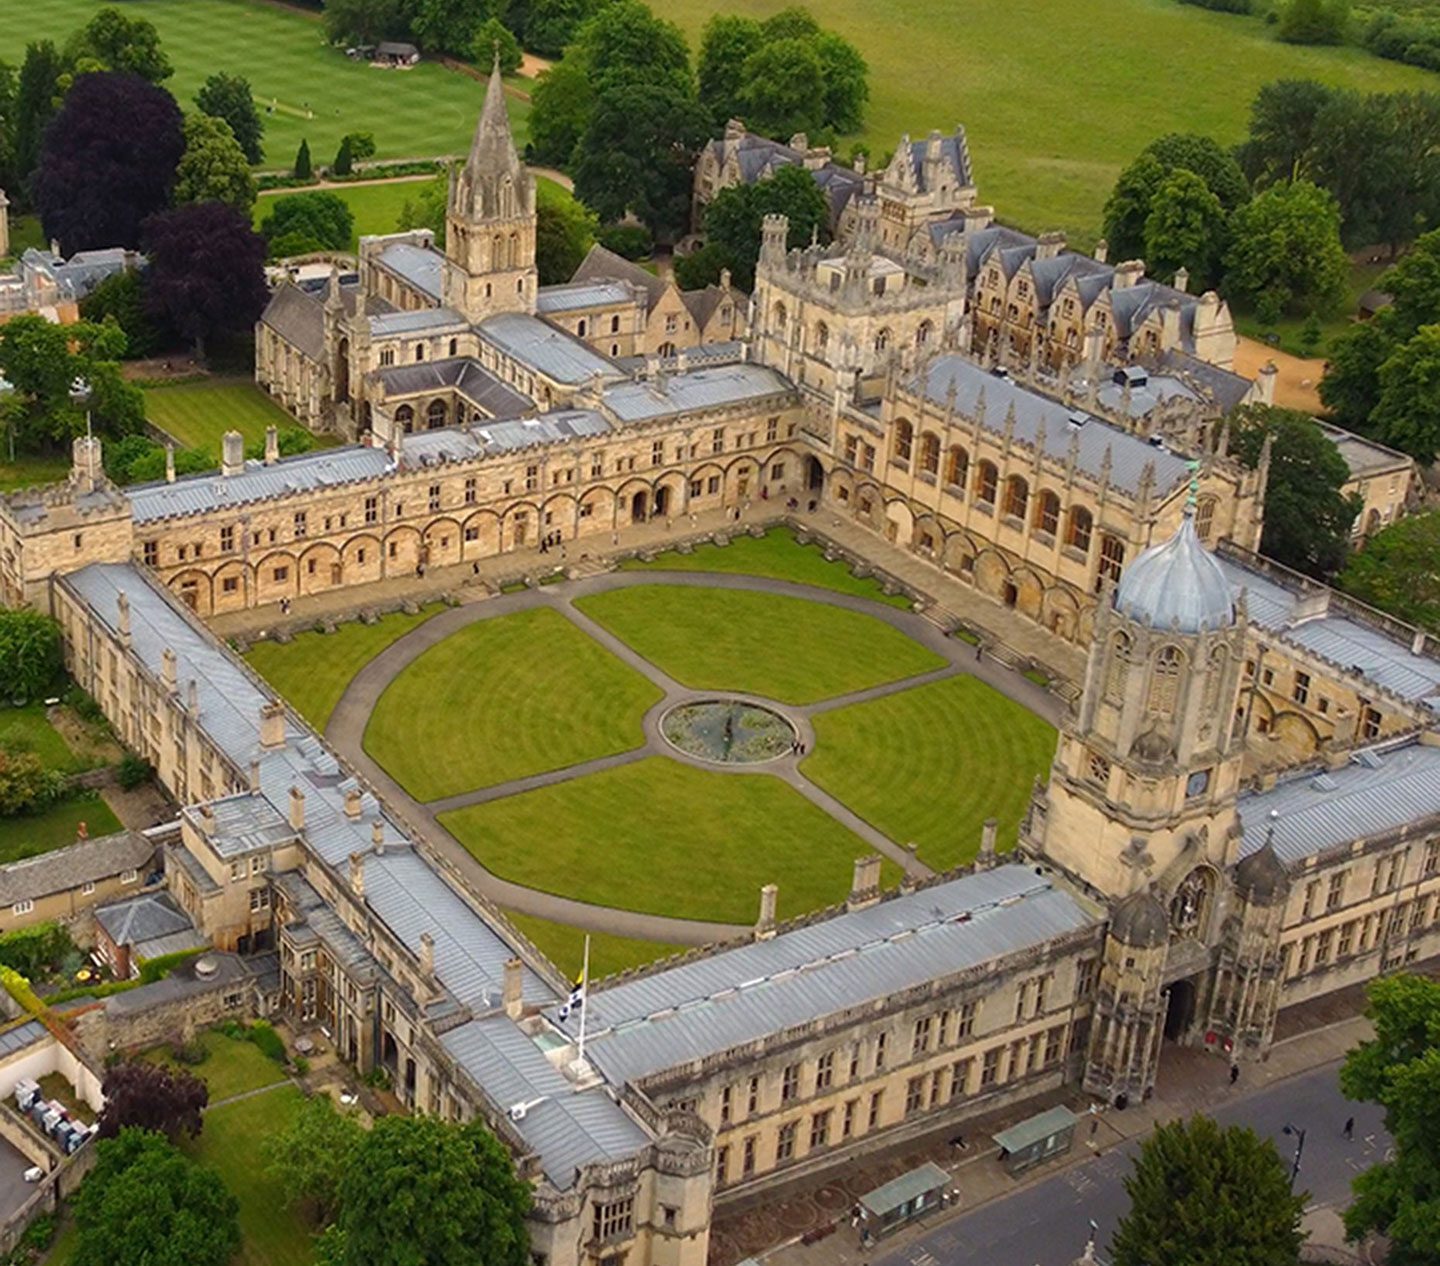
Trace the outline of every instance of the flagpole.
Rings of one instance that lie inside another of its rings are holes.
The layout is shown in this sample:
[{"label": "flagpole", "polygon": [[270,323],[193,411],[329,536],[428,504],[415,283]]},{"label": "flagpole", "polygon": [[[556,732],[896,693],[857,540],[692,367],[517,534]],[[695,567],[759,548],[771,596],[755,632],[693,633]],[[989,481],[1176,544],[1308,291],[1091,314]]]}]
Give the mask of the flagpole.
[{"label": "flagpole", "polygon": [[586,1026],[588,1011],[588,968],[590,948],[590,936],[587,932],[585,940],[581,979],[581,1000],[580,1009],[581,1013],[578,1043],[578,1062],[583,1066],[585,1057],[585,1046]]}]

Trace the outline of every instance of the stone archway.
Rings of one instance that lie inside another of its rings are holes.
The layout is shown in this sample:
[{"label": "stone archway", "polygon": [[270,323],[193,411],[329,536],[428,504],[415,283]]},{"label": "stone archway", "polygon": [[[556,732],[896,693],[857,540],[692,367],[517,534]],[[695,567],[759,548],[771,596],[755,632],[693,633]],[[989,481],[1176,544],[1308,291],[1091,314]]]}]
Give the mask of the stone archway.
[{"label": "stone archway", "polygon": [[642,489],[633,494],[630,505],[630,515],[632,523],[644,523],[647,519],[647,505],[648,499],[646,491]]}]

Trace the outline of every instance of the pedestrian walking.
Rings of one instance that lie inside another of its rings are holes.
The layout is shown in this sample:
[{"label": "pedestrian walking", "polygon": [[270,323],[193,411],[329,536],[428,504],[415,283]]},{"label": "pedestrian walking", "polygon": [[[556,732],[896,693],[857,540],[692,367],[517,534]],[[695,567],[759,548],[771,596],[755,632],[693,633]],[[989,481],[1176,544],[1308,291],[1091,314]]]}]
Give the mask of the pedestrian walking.
[{"label": "pedestrian walking", "polygon": [[1350,1115],[1347,1119],[1343,1127],[1342,1132],[1343,1137],[1348,1141],[1353,1140],[1355,1121],[1354,1117]]},{"label": "pedestrian walking", "polygon": [[975,658],[978,663],[983,659],[983,646],[977,642],[975,649]]},{"label": "pedestrian walking", "polygon": [[1230,1068],[1229,1079],[1232,1086],[1237,1083],[1240,1075],[1240,1069],[1238,1063],[1232,1062]]}]

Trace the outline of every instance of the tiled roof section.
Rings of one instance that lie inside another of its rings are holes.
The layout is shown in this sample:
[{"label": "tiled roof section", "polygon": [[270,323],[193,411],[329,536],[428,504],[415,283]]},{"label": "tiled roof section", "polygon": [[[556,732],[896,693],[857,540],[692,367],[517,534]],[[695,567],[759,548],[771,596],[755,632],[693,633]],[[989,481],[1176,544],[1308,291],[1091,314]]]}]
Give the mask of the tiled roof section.
[{"label": "tiled roof section", "polygon": [[323,360],[325,353],[323,298],[288,282],[283,282],[273,293],[261,317],[262,323],[270,327],[284,341],[295,347],[306,357],[315,361]]},{"label": "tiled roof section", "polygon": [[1440,746],[1412,740],[1397,746],[1362,749],[1340,768],[1302,772],[1287,777],[1271,789],[1243,794],[1238,802],[1244,833],[1239,856],[1244,857],[1260,850],[1273,830],[1274,853],[1285,863],[1293,864],[1333,846],[1398,829],[1440,814]]},{"label": "tiled roof section", "polygon": [[643,288],[638,294],[632,282],[621,280],[599,279],[594,281],[574,281],[564,284],[542,287],[537,295],[537,311],[542,315],[633,303],[638,299],[645,300],[647,296]]},{"label": "tiled roof section", "polygon": [[539,443],[560,442],[581,437],[603,435],[613,428],[600,414],[590,410],[557,410],[536,417],[500,420],[420,432],[403,437],[403,456],[407,465],[427,465],[512,451]]},{"label": "tiled roof section", "polygon": [[502,353],[557,383],[578,386],[588,383],[598,376],[612,380],[620,376],[614,364],[581,341],[543,320],[521,313],[503,313],[486,318],[477,328],[481,338]]},{"label": "tiled roof section", "polygon": [[424,248],[408,242],[397,242],[383,248],[378,255],[378,262],[414,287],[439,303],[441,299],[444,258],[438,251]]},{"label": "tiled roof section", "polygon": [[78,842],[69,846],[0,867],[0,906],[7,906],[22,900],[35,900],[115,877],[128,870],[144,871],[155,855],[155,845],[141,834],[125,831]]},{"label": "tiled roof section", "polygon": [[166,892],[152,892],[99,908],[95,912],[95,919],[117,945],[138,944],[193,929],[192,921]]},{"label": "tiled roof section", "polygon": [[[277,812],[287,813],[291,787],[305,791],[305,839],[321,859],[344,875],[350,854],[372,852],[372,822],[380,821],[385,855],[368,858],[366,899],[371,908],[413,952],[419,953],[419,932],[430,929],[436,938],[437,974],[441,984],[462,998],[499,997],[503,983],[500,966],[513,952],[499,934],[418,855],[411,851],[405,833],[382,815],[372,796],[364,794],[358,819],[345,814],[345,794],[357,785],[316,735],[287,718],[284,747],[266,749],[259,744],[260,709],[271,698],[223,646],[185,617],[139,568],[126,564],[91,564],[63,580],[113,629],[117,626],[117,594],[125,591],[130,602],[133,651],[158,678],[165,647],[176,652],[178,681],[196,680],[200,725],[238,770],[247,770],[252,759],[258,762],[261,794]],[[538,1002],[552,996],[542,979],[526,969],[525,996]]]},{"label": "tiled roof section", "polygon": [[0,1033],[0,1058],[6,1057],[42,1040],[53,1040],[45,1026],[36,1020],[31,1020]]},{"label": "tiled roof section", "polygon": [[648,1141],[645,1132],[601,1086],[579,1092],[553,1067],[535,1042],[515,1025],[500,1017],[472,1021],[443,1035],[442,1044],[503,1112],[524,1104],[524,1116],[511,1122],[539,1158],[544,1174],[554,1186],[563,1190],[575,1185],[577,1169],[590,1162],[624,1159],[644,1147]]},{"label": "tiled roof section", "polygon": [[1133,496],[1138,490],[1145,467],[1154,464],[1154,494],[1163,498],[1189,479],[1189,468],[1183,459],[1119,428],[1091,418],[1079,427],[1071,425],[1070,417],[1085,415],[1027,389],[1009,379],[996,376],[963,356],[952,354],[935,357],[911,386],[943,407],[951,382],[956,386],[956,409],[968,418],[976,415],[983,395],[984,409],[980,425],[994,433],[1003,433],[1013,407],[1015,440],[1035,446],[1044,430],[1043,449],[1053,460],[1065,462],[1072,443],[1075,447],[1077,468],[1098,481],[1109,458],[1109,486]]},{"label": "tiled roof section", "polygon": [[161,481],[127,488],[135,523],[141,524],[166,518],[208,513],[231,507],[238,507],[300,492],[312,492],[378,478],[389,468],[389,458],[383,449],[360,446],[345,446],[283,458],[268,466],[251,459],[240,474],[229,476],[209,472],[177,479],[173,484]]},{"label": "tiled roof section", "polygon": [[1347,613],[1338,604],[1318,615],[1305,615],[1300,605],[1303,596],[1286,588],[1272,578],[1223,553],[1217,556],[1237,597],[1244,590],[1250,621],[1334,666],[1340,674],[1354,674],[1410,702],[1440,712],[1440,661],[1412,651],[1411,646]]},{"label": "tiled roof section", "polygon": [[376,338],[384,338],[439,331],[450,329],[461,330],[468,328],[468,324],[460,314],[451,309],[442,307],[422,310],[397,311],[369,317],[371,335]]},{"label": "tiled roof section", "polygon": [[491,417],[503,418],[516,417],[534,408],[534,402],[472,358],[458,357],[385,368],[377,371],[388,398],[455,389],[465,400]]},{"label": "tiled roof section", "polygon": [[[947,166],[954,181],[962,187],[972,186],[974,182],[969,151],[963,127],[951,135],[939,137],[942,162]],[[925,176],[925,161],[929,140],[922,139],[910,143],[910,156],[917,189],[927,191]]]},{"label": "tiled roof section", "polygon": [[1242,404],[1252,388],[1253,383],[1242,375],[1205,361],[1182,349],[1172,348],[1161,354],[1156,363],[1161,371],[1180,376],[1185,382],[1193,382],[1206,391],[1225,414]]},{"label": "tiled roof section", "polygon": [[743,296],[732,288],[727,289],[717,285],[708,285],[702,289],[691,291],[681,291],[681,297],[696,323],[698,330],[703,334],[704,328],[723,303],[728,301],[735,305],[742,305],[746,302]]},{"label": "tiled roof section", "polygon": [[592,246],[571,279],[571,284],[607,281],[621,281],[636,287],[645,296],[649,307],[653,308],[665,292],[669,283],[641,266],[596,243]]},{"label": "tiled roof section", "polygon": [[622,382],[606,389],[603,403],[622,423],[643,421],[686,412],[726,406],[774,395],[791,395],[795,390],[787,379],[772,369],[748,362],[699,369],[658,380]]},{"label": "tiled roof section", "polygon": [[[617,1083],[641,1079],[852,1008],[878,1003],[906,990],[1095,925],[1099,917],[1027,866],[1005,865],[815,923],[762,942],[723,952],[630,982],[596,990],[589,1000],[587,1056]],[[573,1016],[566,1024],[572,1033],[578,1025]]]}]

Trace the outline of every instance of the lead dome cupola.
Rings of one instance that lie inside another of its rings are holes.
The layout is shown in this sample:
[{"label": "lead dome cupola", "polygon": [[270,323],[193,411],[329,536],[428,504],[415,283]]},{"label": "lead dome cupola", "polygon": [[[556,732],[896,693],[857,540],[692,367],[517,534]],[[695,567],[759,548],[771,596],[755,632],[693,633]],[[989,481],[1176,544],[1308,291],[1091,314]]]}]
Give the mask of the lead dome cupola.
[{"label": "lead dome cupola", "polygon": [[1194,527],[1193,509],[1187,509],[1178,531],[1169,539],[1144,551],[1122,574],[1115,599],[1116,608],[1130,618],[1156,629],[1174,629],[1193,634],[1226,627],[1234,623],[1235,609],[1229,581],[1217,560],[1199,539]]}]

